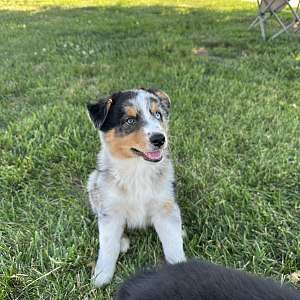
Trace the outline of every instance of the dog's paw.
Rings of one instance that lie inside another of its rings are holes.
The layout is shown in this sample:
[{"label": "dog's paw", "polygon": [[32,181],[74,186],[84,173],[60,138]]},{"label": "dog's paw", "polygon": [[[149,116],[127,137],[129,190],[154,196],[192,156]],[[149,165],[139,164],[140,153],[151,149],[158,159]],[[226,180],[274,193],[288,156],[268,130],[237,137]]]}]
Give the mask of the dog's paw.
[{"label": "dog's paw", "polygon": [[91,279],[93,284],[96,288],[99,288],[104,286],[108,284],[111,280],[113,276],[113,273],[109,272],[106,272],[102,270],[99,271],[95,270],[95,272]]},{"label": "dog's paw", "polygon": [[130,246],[130,241],[128,237],[127,236],[123,236],[121,239],[120,244],[120,249],[121,253],[126,253],[128,250]]},{"label": "dog's paw", "polygon": [[167,256],[165,256],[165,258],[167,262],[167,263],[171,264],[175,264],[179,263],[184,262],[187,260],[184,252],[182,251],[181,253],[181,251],[177,253],[173,253],[171,257],[171,255]]}]

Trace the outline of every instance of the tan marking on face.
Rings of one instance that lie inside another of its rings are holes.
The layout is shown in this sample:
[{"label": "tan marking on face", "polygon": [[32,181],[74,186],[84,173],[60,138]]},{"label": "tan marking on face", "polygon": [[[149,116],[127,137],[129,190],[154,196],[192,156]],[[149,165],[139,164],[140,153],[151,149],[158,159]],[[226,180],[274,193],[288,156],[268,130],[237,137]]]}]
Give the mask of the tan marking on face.
[{"label": "tan marking on face", "polygon": [[156,101],[152,101],[150,105],[150,109],[151,113],[154,113],[158,111],[158,103]]},{"label": "tan marking on face", "polygon": [[105,134],[105,140],[109,148],[112,155],[120,159],[127,159],[132,158],[137,156],[132,152],[131,148],[134,148],[138,150],[143,152],[146,151],[147,144],[147,140],[146,139],[145,134],[142,130],[138,130],[124,136],[120,136],[116,134],[116,130],[112,129]]},{"label": "tan marking on face", "polygon": [[169,200],[165,201],[163,205],[163,209],[166,214],[171,214],[172,211],[174,207],[174,201],[172,200]]},{"label": "tan marking on face", "polygon": [[170,98],[167,93],[163,92],[165,91],[157,90],[155,93],[159,98],[167,104],[167,106],[170,106],[171,102]]},{"label": "tan marking on face", "polygon": [[137,111],[135,107],[131,106],[126,106],[125,109],[126,112],[129,117],[136,117],[137,115]]}]

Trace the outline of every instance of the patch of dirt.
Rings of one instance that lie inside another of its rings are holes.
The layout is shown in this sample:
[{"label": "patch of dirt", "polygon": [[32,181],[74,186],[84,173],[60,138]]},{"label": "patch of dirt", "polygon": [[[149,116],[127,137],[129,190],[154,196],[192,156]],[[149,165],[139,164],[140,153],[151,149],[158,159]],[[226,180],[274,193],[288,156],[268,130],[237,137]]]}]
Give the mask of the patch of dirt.
[{"label": "patch of dirt", "polygon": [[204,47],[199,47],[201,48],[197,48],[192,50],[193,54],[200,56],[208,56],[208,50]]}]

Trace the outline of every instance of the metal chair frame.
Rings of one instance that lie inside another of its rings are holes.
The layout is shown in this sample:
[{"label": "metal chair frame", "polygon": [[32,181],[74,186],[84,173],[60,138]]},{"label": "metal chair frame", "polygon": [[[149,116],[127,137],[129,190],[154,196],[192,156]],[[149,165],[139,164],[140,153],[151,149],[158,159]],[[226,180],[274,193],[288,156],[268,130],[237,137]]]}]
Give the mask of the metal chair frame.
[{"label": "metal chair frame", "polygon": [[[258,10],[258,14],[254,21],[250,24],[249,29],[253,28],[259,24],[260,25],[261,33],[263,40],[266,40],[266,36],[265,23],[270,17],[274,16],[276,20],[280,25],[283,28],[277,32],[270,37],[271,41],[284,32],[289,33],[289,28],[296,24],[300,24],[300,18],[298,14],[300,6],[300,0],[298,0],[298,4],[296,9],[293,8],[290,3],[290,0],[282,0],[279,6],[273,9],[273,5],[274,6],[278,0],[273,0],[269,1],[265,0],[257,0]],[[282,21],[278,15],[278,14],[285,6],[288,6],[290,10],[293,17],[292,21],[286,25]],[[297,32],[300,28],[298,25],[296,30]]]}]

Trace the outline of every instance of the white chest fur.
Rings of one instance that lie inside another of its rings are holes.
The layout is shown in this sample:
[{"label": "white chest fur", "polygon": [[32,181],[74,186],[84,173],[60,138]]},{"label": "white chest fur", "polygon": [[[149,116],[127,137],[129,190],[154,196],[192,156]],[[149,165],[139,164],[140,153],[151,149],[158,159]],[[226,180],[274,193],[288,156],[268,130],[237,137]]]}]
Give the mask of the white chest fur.
[{"label": "white chest fur", "polygon": [[108,214],[112,212],[119,215],[126,220],[128,227],[142,227],[151,222],[151,218],[162,206],[167,201],[174,198],[173,187],[174,175],[172,165],[170,160],[166,159],[158,163],[148,162],[138,158],[125,161],[113,159],[102,150],[98,158],[100,172],[96,171],[90,175],[88,186],[90,195],[96,190],[94,199],[90,198],[93,209],[98,213],[103,214]]}]

